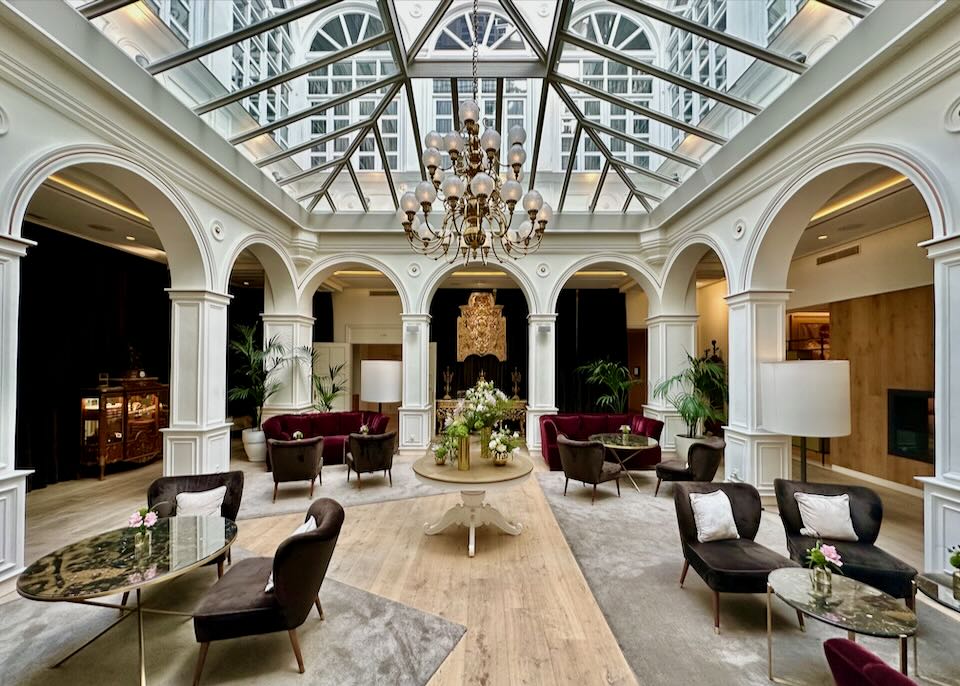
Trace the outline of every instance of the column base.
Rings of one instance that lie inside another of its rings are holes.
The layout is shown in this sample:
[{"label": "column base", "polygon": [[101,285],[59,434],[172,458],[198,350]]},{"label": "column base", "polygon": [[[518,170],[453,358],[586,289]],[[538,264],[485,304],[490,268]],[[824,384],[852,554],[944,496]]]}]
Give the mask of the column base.
[{"label": "column base", "polygon": [[540,417],[548,415],[554,415],[558,413],[557,407],[527,407],[526,414],[526,444],[528,449],[531,454],[540,453],[541,449]]},{"label": "column base", "polygon": [[434,424],[433,417],[434,409],[431,405],[424,407],[400,407],[399,412],[399,449],[409,451],[426,449],[430,444],[434,436]]},{"label": "column base", "polygon": [[226,472],[230,470],[230,434],[231,424],[224,423],[205,428],[185,428],[173,427],[162,429],[164,446],[163,453],[163,472],[165,476]]},{"label": "column base", "polygon": [[791,442],[789,437],[781,435],[751,430],[741,427],[725,426],[724,476],[727,481],[748,483],[756,487],[762,497],[771,497],[775,495],[773,483],[776,478],[791,478]]},{"label": "column base", "polygon": [[951,568],[948,561],[948,549],[960,543],[960,481],[942,476],[917,477],[917,481],[922,482],[924,495],[924,570],[950,572]]},{"label": "column base", "polygon": [[0,582],[18,575],[25,567],[25,550],[24,552],[26,505],[26,479],[34,470],[11,470],[0,474],[0,576]]},{"label": "column base", "polygon": [[643,405],[644,416],[659,420],[665,424],[659,441],[663,460],[670,459],[676,456],[676,447],[675,436],[680,435],[686,435],[687,427],[677,411],[671,407],[663,407],[651,405]]}]

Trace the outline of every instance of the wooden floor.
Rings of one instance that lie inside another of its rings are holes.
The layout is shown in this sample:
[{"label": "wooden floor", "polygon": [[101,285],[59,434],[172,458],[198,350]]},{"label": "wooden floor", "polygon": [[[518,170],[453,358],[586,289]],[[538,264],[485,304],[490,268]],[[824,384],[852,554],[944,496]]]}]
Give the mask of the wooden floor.
[{"label": "wooden floor", "polygon": [[[426,537],[421,528],[459,500],[455,494],[351,507],[328,574],[341,581],[467,626],[468,632],[429,683],[434,684],[477,684],[637,683],[590,591],[535,478],[531,478],[520,488],[491,495],[491,502],[525,527],[521,536],[513,537],[484,528],[477,531],[477,556],[467,558],[465,529],[452,529],[438,536]],[[54,485],[28,495],[27,555],[28,561],[78,538],[123,524],[130,512],[142,505],[148,484],[161,473],[158,463],[143,468],[109,476],[105,482],[88,479]],[[879,488],[886,509],[880,544],[909,563],[922,568],[922,499]],[[303,520],[300,514],[241,521],[238,545],[262,555],[271,555],[279,543]],[[854,482],[848,477],[810,465],[811,481]],[[12,582],[0,586],[0,603],[16,597]],[[234,468],[262,470],[236,455]],[[541,459],[534,460],[538,470],[545,468]]]}]

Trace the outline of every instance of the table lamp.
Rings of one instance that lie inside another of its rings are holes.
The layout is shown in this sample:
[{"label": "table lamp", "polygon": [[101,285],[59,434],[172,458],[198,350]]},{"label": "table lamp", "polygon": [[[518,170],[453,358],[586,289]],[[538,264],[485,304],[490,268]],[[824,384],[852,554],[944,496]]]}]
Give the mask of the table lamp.
[{"label": "table lamp", "polygon": [[400,402],[402,398],[402,365],[401,361],[376,360],[362,360],[360,374],[361,380],[360,401],[378,403],[378,412],[382,413],[382,404]]},{"label": "table lamp", "polygon": [[801,437],[801,481],[807,482],[806,441],[807,436],[823,438],[845,436],[851,434],[849,371],[849,360],[811,360],[761,363],[761,426],[770,432]]}]

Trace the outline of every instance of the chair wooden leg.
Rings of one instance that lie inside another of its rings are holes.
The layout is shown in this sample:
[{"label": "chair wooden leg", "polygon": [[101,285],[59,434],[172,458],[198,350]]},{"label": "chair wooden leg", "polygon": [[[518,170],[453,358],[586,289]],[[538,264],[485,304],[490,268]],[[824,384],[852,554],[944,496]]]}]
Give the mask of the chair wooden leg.
[{"label": "chair wooden leg", "polygon": [[227,549],[226,557],[227,561],[227,563],[232,565],[232,547]]},{"label": "chair wooden leg", "polygon": [[620,484],[619,478],[615,479],[616,483],[617,493],[618,497],[621,497]]},{"label": "chair wooden leg", "polygon": [[804,615],[800,610],[796,610],[799,626],[801,631],[805,631],[805,626]]},{"label": "chair wooden leg", "polygon": [[315,605],[318,611],[319,617],[322,622],[325,618],[322,607],[319,596],[315,599]]},{"label": "chair wooden leg", "polygon": [[315,479],[310,480],[310,486],[309,497],[312,499],[314,493]]},{"label": "chair wooden leg", "polygon": [[684,561],[683,567],[680,579],[680,588],[684,588],[683,587],[689,568],[689,561],[685,560]]},{"label": "chair wooden leg", "polygon": [[222,557],[221,559],[217,561],[217,571],[218,579],[223,578],[224,561]]},{"label": "chair wooden leg", "polygon": [[196,665],[194,675],[193,686],[198,686],[209,647],[209,642],[205,642],[200,644],[200,651]]},{"label": "chair wooden leg", "polygon": [[392,488],[392,468],[387,470],[388,478],[390,487]]},{"label": "chair wooden leg", "polygon": [[657,482],[655,489],[655,498],[658,494],[658,493],[661,483],[662,480],[658,477]]},{"label": "chair wooden leg", "polygon": [[564,492],[564,496],[566,496],[567,492],[568,482],[569,484],[569,480],[567,477],[565,480]]},{"label": "chair wooden leg", "polygon": [[296,632],[296,629],[292,629],[288,631],[294,653],[297,660],[299,671],[302,675],[305,671],[304,664],[301,651]]},{"label": "chair wooden leg", "polygon": [[714,621],[715,625],[715,633],[720,634],[720,596],[718,591],[714,591],[713,594]]},{"label": "chair wooden leg", "polygon": [[273,502],[277,502],[276,501],[278,490],[278,483],[275,483],[273,493]]},{"label": "chair wooden leg", "polygon": [[594,504],[597,490],[597,484],[593,484],[593,487],[591,504]]},{"label": "chair wooden leg", "polygon": [[350,479],[350,475],[351,469],[349,463],[348,465],[347,477],[347,481],[348,483]]},{"label": "chair wooden leg", "polygon": [[360,472],[358,470],[356,473],[357,484],[358,486],[358,490],[362,490],[362,485]]}]

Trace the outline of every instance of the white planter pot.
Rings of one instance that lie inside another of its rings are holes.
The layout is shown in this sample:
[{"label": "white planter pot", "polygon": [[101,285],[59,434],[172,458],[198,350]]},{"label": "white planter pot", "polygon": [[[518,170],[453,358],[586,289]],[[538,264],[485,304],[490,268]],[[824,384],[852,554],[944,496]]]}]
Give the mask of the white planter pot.
[{"label": "white planter pot", "polygon": [[675,442],[677,459],[687,462],[689,449],[692,444],[701,440],[705,437],[699,436],[692,438],[680,435],[675,435]]},{"label": "white planter pot", "polygon": [[242,430],[242,440],[245,451],[249,461],[254,462],[266,462],[267,448],[265,433],[261,430],[252,428]]}]

